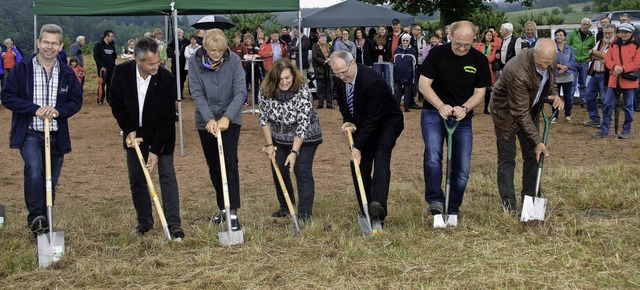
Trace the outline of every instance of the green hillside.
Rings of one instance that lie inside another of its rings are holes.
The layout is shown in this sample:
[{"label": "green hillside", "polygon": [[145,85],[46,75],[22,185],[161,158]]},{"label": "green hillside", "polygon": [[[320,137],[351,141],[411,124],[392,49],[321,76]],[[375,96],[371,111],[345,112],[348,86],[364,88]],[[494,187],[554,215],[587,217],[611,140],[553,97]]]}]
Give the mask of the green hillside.
[{"label": "green hillside", "polygon": [[[583,7],[592,5],[591,1],[590,2],[582,3],[573,4],[569,5],[574,11],[568,14],[563,14],[561,13],[558,15],[564,18],[564,24],[579,24],[582,19],[586,17],[590,18],[596,14],[592,11],[588,12],[582,12]],[[545,12],[551,14],[554,9],[559,7],[548,7],[546,8],[534,9],[511,12],[506,13],[507,18],[510,22],[515,23],[519,17],[524,15],[529,16],[531,13],[538,14]]]}]

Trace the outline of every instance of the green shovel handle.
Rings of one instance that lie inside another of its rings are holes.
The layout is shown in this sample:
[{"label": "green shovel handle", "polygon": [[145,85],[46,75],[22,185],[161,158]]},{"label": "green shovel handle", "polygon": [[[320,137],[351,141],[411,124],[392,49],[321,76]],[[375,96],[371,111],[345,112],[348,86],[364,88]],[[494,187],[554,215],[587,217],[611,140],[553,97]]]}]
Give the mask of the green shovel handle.
[{"label": "green shovel handle", "polygon": [[[542,143],[546,145],[547,143],[548,136],[549,132],[549,128],[552,120],[558,116],[558,109],[552,107],[553,110],[550,116],[546,116],[548,115],[544,109],[544,105],[543,103],[542,112],[545,124],[545,129],[544,127],[543,134]],[[538,169],[543,167],[544,159],[544,154],[541,154],[538,165]],[[552,106],[553,104],[552,100],[548,100],[544,102]]]},{"label": "green shovel handle", "polygon": [[[444,125],[447,132],[447,156],[451,156],[452,152],[452,136],[460,122],[455,119],[455,118],[451,116],[444,120]],[[453,124],[449,125],[450,121]]]}]

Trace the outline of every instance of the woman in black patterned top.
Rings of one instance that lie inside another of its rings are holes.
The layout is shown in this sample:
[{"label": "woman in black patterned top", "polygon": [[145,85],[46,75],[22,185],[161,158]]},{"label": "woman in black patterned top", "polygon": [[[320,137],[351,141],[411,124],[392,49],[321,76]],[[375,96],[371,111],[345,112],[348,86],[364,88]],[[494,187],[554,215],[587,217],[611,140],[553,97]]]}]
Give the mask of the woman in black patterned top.
[{"label": "woman in black patterned top", "polygon": [[[265,141],[264,152],[270,157],[274,155],[281,172],[291,199],[295,204],[293,187],[290,176],[290,171],[294,173],[297,180],[297,188],[300,199],[298,205],[298,216],[305,222],[309,222],[312,215],[313,200],[315,193],[312,168],[314,156],[318,146],[322,141],[322,136],[319,119],[313,107],[311,94],[301,73],[290,61],[282,59],[273,63],[263,80],[259,94],[260,123]],[[280,208],[271,215],[274,217],[284,217],[288,215],[289,211],[274,170],[271,171],[276,185],[276,192]]]}]

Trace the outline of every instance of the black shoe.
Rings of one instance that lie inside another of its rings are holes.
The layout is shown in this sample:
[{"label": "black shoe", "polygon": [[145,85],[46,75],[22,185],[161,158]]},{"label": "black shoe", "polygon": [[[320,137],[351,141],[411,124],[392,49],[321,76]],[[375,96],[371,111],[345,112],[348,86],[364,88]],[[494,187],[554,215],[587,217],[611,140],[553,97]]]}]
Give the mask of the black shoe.
[{"label": "black shoe", "polygon": [[303,223],[306,224],[310,224],[312,220],[312,216],[310,215],[302,215],[300,218]]},{"label": "black shoe", "polygon": [[404,112],[405,111],[406,112],[410,112],[411,111],[410,108],[405,108]]},{"label": "black shoe", "polygon": [[211,218],[211,222],[215,224],[220,224],[226,220],[226,217],[225,210],[221,210]]},{"label": "black shoe", "polygon": [[41,234],[48,233],[49,231],[48,222],[44,216],[38,216],[30,223],[30,228],[35,237],[37,234]]},{"label": "black shoe", "polygon": [[169,225],[169,231],[172,239],[175,240],[181,241],[185,236],[184,232],[179,225]]},{"label": "black shoe", "polygon": [[444,210],[444,204],[440,202],[432,202],[434,203],[430,203],[429,206],[428,211],[433,215],[442,214]]},{"label": "black shoe", "polygon": [[636,112],[640,112],[640,106],[638,106],[634,108],[635,113]]},{"label": "black shoe", "polygon": [[[512,213],[516,211],[516,204],[515,200],[510,200],[512,199],[504,198],[506,199],[502,199],[502,204],[503,210]],[[524,202],[524,197],[523,200]]]},{"label": "black shoe", "polygon": [[333,105],[329,105],[328,104],[327,109],[334,109],[334,106]]},{"label": "black shoe", "polygon": [[415,104],[412,104],[408,107],[411,109],[421,109],[421,107],[414,103]]},{"label": "black shoe", "polygon": [[484,110],[484,114],[490,114],[490,112],[488,110]]},{"label": "black shoe", "polygon": [[237,231],[241,230],[241,226],[238,217],[234,215],[231,215],[231,230],[233,231]]},{"label": "black shoe", "polygon": [[272,213],[272,217],[278,217],[276,218],[287,217],[289,215],[289,211],[284,209],[280,209]]},{"label": "black shoe", "polygon": [[133,229],[133,234],[137,236],[142,236],[146,234],[150,229],[149,227],[138,224],[134,230]]},{"label": "black shoe", "polygon": [[319,105],[315,108],[317,109],[321,109],[325,107],[323,105]]},{"label": "black shoe", "polygon": [[373,201],[369,206],[369,212],[371,217],[374,218],[381,219],[381,221],[384,217],[384,210],[380,203],[376,201]]}]

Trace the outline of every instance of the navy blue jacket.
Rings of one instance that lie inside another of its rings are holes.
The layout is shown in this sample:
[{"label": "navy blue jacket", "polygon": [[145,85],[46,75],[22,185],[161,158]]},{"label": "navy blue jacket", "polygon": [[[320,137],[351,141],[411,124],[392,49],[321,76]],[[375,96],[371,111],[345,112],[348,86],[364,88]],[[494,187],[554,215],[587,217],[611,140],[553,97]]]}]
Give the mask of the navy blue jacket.
[{"label": "navy blue jacket", "polygon": [[[10,137],[10,148],[21,148],[27,133],[32,122],[32,118],[40,107],[34,103],[33,93],[34,85],[33,71],[34,71],[32,62],[35,55],[22,61],[15,66],[5,83],[5,86],[1,93],[2,104],[13,112],[12,117],[12,123]],[[73,70],[68,65],[60,63],[60,66],[57,97],[55,108],[60,114],[56,119],[58,127],[58,144],[60,152],[64,154],[71,151],[71,144],[69,134],[68,119],[79,111],[82,105],[82,100],[83,90]]]},{"label": "navy blue jacket", "polygon": [[401,44],[396,50],[394,54],[394,62],[393,75],[394,83],[399,84],[413,84],[415,77],[415,68],[417,64],[417,52],[415,48],[411,45],[406,48],[405,49]]}]

